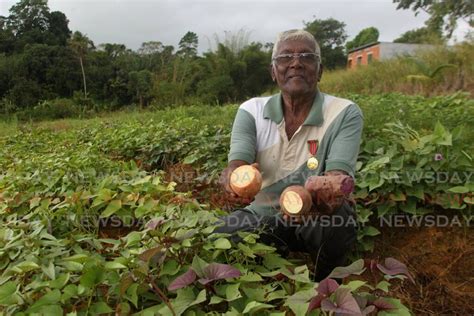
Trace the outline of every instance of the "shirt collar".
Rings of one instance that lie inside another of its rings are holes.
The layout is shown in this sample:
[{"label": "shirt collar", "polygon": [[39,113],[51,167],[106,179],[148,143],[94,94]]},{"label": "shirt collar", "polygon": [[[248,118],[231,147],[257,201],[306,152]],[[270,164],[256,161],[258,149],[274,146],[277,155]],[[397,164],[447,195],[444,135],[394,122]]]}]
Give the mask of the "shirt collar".
[{"label": "shirt collar", "polygon": [[[270,97],[270,98],[265,105],[263,114],[265,119],[270,119],[279,125],[283,119],[283,115],[282,100],[281,93],[279,93]],[[309,113],[303,125],[308,125],[321,126],[324,121],[322,108],[324,100],[324,96],[318,89],[311,108]]]}]

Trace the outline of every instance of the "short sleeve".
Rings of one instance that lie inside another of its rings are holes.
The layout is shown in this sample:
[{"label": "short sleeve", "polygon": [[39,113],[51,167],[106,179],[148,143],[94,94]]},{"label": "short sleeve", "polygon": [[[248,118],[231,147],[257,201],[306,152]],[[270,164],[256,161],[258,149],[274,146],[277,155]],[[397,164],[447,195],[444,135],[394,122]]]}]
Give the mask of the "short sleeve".
[{"label": "short sleeve", "polygon": [[247,111],[241,108],[237,112],[233,125],[231,139],[230,151],[228,157],[228,161],[237,160],[242,160],[251,163],[255,162],[256,154],[256,129],[255,118]]},{"label": "short sleeve", "polygon": [[341,170],[345,171],[352,176],[354,176],[356,163],[358,156],[362,133],[363,125],[363,116],[361,110],[357,105],[353,104],[347,108],[337,134],[331,144],[326,161],[326,171],[335,170]]}]

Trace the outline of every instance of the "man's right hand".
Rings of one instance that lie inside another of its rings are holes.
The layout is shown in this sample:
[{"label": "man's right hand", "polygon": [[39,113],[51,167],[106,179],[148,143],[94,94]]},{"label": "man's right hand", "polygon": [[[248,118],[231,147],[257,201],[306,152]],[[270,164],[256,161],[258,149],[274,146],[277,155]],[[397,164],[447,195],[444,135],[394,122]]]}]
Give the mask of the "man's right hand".
[{"label": "man's right hand", "polygon": [[[221,187],[226,194],[226,198],[230,203],[238,205],[247,205],[252,202],[253,198],[244,198],[239,196],[231,189],[230,184],[230,178],[233,171],[237,168],[243,165],[248,165],[247,161],[239,160],[234,160],[229,163],[228,167],[223,170],[219,179],[219,183]],[[250,165],[258,169],[259,169],[258,163],[254,163]]]}]

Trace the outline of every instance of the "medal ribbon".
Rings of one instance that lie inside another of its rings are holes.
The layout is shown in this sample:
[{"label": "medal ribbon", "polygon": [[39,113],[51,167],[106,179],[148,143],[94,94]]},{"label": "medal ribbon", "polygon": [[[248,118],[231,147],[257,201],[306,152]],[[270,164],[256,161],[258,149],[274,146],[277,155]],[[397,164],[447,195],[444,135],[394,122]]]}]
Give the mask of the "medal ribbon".
[{"label": "medal ribbon", "polygon": [[309,148],[309,150],[310,154],[314,157],[316,155],[318,147],[318,140],[309,140],[307,141]]}]

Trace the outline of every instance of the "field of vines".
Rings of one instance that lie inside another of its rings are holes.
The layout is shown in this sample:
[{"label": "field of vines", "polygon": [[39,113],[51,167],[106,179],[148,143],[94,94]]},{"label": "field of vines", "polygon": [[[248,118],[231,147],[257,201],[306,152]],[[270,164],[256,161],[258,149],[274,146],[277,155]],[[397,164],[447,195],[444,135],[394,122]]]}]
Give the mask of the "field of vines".
[{"label": "field of vines", "polygon": [[[0,313],[7,315],[332,315],[404,315],[463,311],[474,313],[472,287],[467,287],[474,278],[473,265],[462,271],[457,306],[451,301],[435,310],[420,310],[420,301],[409,301],[400,289],[419,289],[423,281],[438,287],[437,279],[426,281],[422,276],[423,267],[413,266],[408,258],[372,255],[387,253],[378,246],[383,234],[397,234],[397,227],[379,229],[379,219],[402,214],[406,220],[429,215],[442,215],[461,222],[456,229],[467,235],[472,234],[471,225],[474,184],[474,131],[472,124],[474,101],[463,93],[448,96],[428,98],[392,94],[368,96],[347,95],[362,108],[365,118],[363,140],[357,166],[355,199],[357,203],[358,241],[346,267],[336,268],[329,278],[317,284],[312,279],[314,266],[303,256],[295,255],[283,259],[272,247],[260,243],[257,233],[242,233],[243,241],[235,245],[225,234],[213,234],[218,218],[231,209],[215,183],[226,164],[232,121],[238,106],[213,107],[193,106],[143,113],[122,113],[89,120],[59,121],[20,125],[0,135]],[[429,248],[432,240],[419,239],[420,250]],[[333,279],[343,279],[341,285]]]}]

